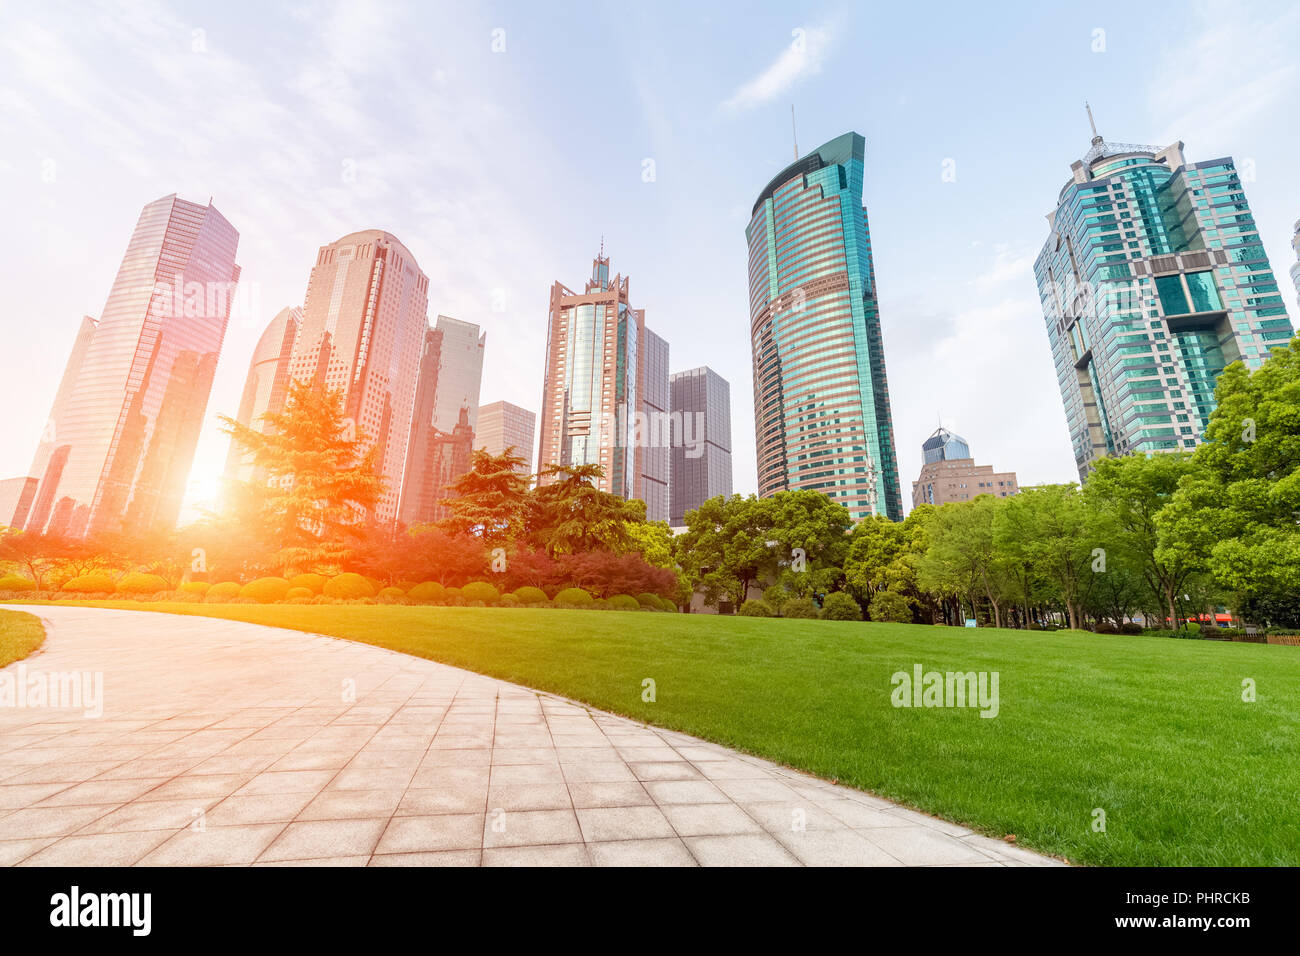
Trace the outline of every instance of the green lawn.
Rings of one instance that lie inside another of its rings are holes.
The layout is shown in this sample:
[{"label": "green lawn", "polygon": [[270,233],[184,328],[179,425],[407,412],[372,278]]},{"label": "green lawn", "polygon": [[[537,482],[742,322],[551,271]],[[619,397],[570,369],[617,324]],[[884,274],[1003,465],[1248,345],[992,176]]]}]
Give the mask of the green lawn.
[{"label": "green lawn", "polygon": [[0,609],[0,667],[25,658],[35,651],[43,641],[45,636],[43,627],[39,619],[33,615],[22,612]]},{"label": "green lawn", "polygon": [[[1093,865],[1300,865],[1300,648],[1124,636],[638,613],[390,606],[286,606],[139,604],[113,605],[242,620],[346,637],[459,666],[588,702],[598,707],[719,742],[864,789],[996,835],[1017,834],[1017,843]],[[973,709],[904,709],[891,706],[891,675],[918,665],[939,671],[999,671],[1000,714],[985,720]],[[644,678],[656,681],[656,702],[641,701]],[[1242,702],[1244,678],[1256,681],[1257,701]],[[1106,833],[1092,831],[1095,808],[1106,811]]]}]

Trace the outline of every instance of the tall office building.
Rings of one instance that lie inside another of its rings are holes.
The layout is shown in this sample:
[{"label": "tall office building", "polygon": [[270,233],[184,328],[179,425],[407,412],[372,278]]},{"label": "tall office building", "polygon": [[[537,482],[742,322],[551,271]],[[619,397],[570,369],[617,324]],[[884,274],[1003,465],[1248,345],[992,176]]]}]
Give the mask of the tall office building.
[{"label": "tall office building", "polygon": [[291,378],[342,392],[345,412],[368,447],[374,447],[384,487],[374,516],[384,524],[397,519],[426,341],[428,280],[407,248],[389,232],[366,229],[321,247],[309,280],[300,326],[290,362]]},{"label": "tall office building", "polygon": [[969,500],[983,494],[1004,497],[1016,494],[1019,489],[1015,472],[997,473],[988,465],[976,465],[966,439],[941,426],[922,443],[923,465],[918,479],[912,485],[912,503],[914,508],[922,504],[940,505],[952,502]]},{"label": "tall office building", "polygon": [[628,277],[610,273],[610,259],[602,254],[593,261],[592,273],[582,293],[574,292],[558,281],[552,286],[548,314],[547,358],[543,392],[538,470],[549,464],[566,465],[599,464],[605,476],[596,483],[601,490],[617,495],[646,501],[648,520],[668,520],[668,444],[671,438],[667,415],[668,344],[645,327],[644,311],[630,307]]},{"label": "tall office building", "polygon": [[699,508],[706,500],[720,495],[729,496],[732,492],[732,475],[729,383],[709,367],[701,367],[675,373],[671,377],[671,420],[672,424],[670,525],[684,526],[686,513]]},{"label": "tall office building", "polygon": [[1083,479],[1098,457],[1190,449],[1199,442],[1213,409],[1215,380],[1227,365],[1240,359],[1252,370],[1263,362],[1272,346],[1285,344],[1293,332],[1232,158],[1188,164],[1180,141],[1164,148],[1108,143],[1094,129],[1091,147],[1072,167],[1072,177],[1061,190],[1055,211],[1048,216],[1050,234],[1034,266],[1078,471]]},{"label": "tall office building", "polygon": [[1300,220],[1296,220],[1295,231],[1292,242],[1292,245],[1297,257],[1297,261],[1290,266],[1290,273],[1292,280],[1297,292],[1297,302],[1300,303]]},{"label": "tall office building", "polygon": [[478,425],[475,436],[475,447],[484,449],[491,455],[502,455],[507,448],[513,448],[513,454],[524,460],[519,469],[521,476],[531,474],[536,423],[536,413],[504,401],[499,401],[480,407]]},{"label": "tall office building", "polygon": [[866,140],[857,133],[846,133],[782,169],[760,193],[747,228],[756,436],[759,494],[766,497],[780,490],[813,489],[846,506],[855,521],[876,513],[901,521],[902,507],[867,214],[862,199]]},{"label": "tall office building", "polygon": [[468,427],[476,430],[479,412],[479,404],[486,336],[478,325],[439,315],[434,326],[442,334],[433,420],[434,428],[449,434],[459,424],[461,408],[468,409]]},{"label": "tall office building", "polygon": [[35,477],[21,476],[0,481],[0,531],[7,528],[22,529],[25,525],[39,482]]},{"label": "tall office building", "polygon": [[78,537],[98,532],[170,530],[177,521],[240,271],[235,262],[239,233],[213,206],[186,202],[173,194],[144,206],[99,321],[84,318],[31,471],[39,482],[25,527]]},{"label": "tall office building", "polygon": [[[250,362],[236,421],[259,431],[263,430],[263,416],[283,411],[290,379],[290,366],[295,342],[302,317],[302,309],[295,307],[283,309],[273,318],[259,339]],[[250,481],[255,469],[232,440],[225,471],[226,480]]]}]

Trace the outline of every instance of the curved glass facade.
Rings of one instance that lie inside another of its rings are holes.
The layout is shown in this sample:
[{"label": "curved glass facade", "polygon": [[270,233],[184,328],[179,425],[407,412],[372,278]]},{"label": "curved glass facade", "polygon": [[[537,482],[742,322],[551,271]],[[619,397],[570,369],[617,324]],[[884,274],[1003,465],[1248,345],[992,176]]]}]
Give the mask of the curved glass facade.
[{"label": "curved glass facade", "polygon": [[867,217],[862,201],[866,141],[858,133],[846,133],[782,170],[758,197],[748,229],[750,303],[759,494],[765,496],[793,488],[817,490],[847,507],[855,521],[877,513],[900,521],[902,507]]}]

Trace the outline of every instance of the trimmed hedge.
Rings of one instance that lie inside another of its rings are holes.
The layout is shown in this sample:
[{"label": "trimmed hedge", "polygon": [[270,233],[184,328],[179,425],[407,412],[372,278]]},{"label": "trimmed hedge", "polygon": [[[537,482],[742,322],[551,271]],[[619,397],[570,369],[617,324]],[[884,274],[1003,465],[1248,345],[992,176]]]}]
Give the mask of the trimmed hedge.
[{"label": "trimmed hedge", "polygon": [[321,594],[327,579],[322,575],[314,573],[306,573],[296,575],[289,579],[290,588],[304,588],[310,591],[312,595],[317,595]]},{"label": "trimmed hedge", "polygon": [[770,605],[764,600],[749,599],[742,604],[738,612],[739,616],[772,618],[776,615]]},{"label": "trimmed hedge", "polygon": [[907,623],[912,622],[912,616],[910,604],[906,597],[896,592],[885,590],[877,593],[872,599],[868,608],[870,619],[874,622]]},{"label": "trimmed hedge", "polygon": [[592,606],[595,602],[593,596],[582,588],[570,587],[562,590],[555,595],[554,603],[558,605],[581,606]]},{"label": "trimmed hedge", "polygon": [[544,604],[550,602],[546,594],[542,589],[531,586],[524,586],[517,589],[513,594],[520,604],[524,605],[535,604]]},{"label": "trimmed hedge", "polygon": [[214,585],[208,589],[205,595],[205,599],[211,601],[227,601],[239,597],[241,590],[241,585],[237,582],[224,582]]},{"label": "trimmed hedge", "polygon": [[116,586],[119,593],[142,595],[154,594],[171,590],[165,579],[156,574],[136,572],[129,572],[118,580]]},{"label": "trimmed hedge", "polygon": [[409,600],[427,603],[437,603],[446,600],[446,590],[443,585],[437,582],[428,581],[415,585],[406,593]]},{"label": "trimmed hedge", "polygon": [[115,583],[110,575],[104,572],[92,572],[92,573],[76,577],[64,583],[61,590],[73,593],[114,593],[116,589]]},{"label": "trimmed hedge", "polygon": [[657,595],[649,593],[642,593],[636,596],[636,600],[643,606],[650,607],[658,610],[662,610],[662,599]]},{"label": "trimmed hedge", "polygon": [[609,599],[608,604],[612,609],[619,610],[636,611],[641,609],[641,605],[637,598],[630,595],[622,594],[613,596]]},{"label": "trimmed hedge", "polygon": [[202,581],[192,581],[183,583],[179,586],[179,590],[187,594],[202,596],[206,594],[211,587],[210,582]]},{"label": "trimmed hedge", "polygon": [[799,619],[815,619],[819,617],[819,611],[814,601],[807,597],[793,597],[786,600],[780,610],[780,616],[784,618]]},{"label": "trimmed hedge", "polygon": [[486,582],[472,582],[464,586],[461,590],[461,596],[468,602],[482,601],[485,605],[499,600],[500,594],[496,587]]},{"label": "trimmed hedge", "polygon": [[358,574],[352,573],[343,573],[328,580],[323,587],[323,594],[328,597],[346,600],[365,598],[373,598],[375,594],[375,589],[370,581]]},{"label": "trimmed hedge", "polygon": [[21,592],[36,590],[35,582],[16,574],[7,574],[0,577],[0,591],[6,591]]},{"label": "trimmed hedge", "polygon": [[826,620],[849,621],[863,621],[863,616],[860,606],[851,596],[843,592],[835,592],[826,596],[823,602],[821,617]]},{"label": "trimmed hedge", "polygon": [[499,600],[499,604],[504,607],[516,607],[520,606],[520,601],[513,593],[508,593],[501,596]]},{"label": "trimmed hedge", "polygon": [[376,596],[376,600],[381,603],[395,603],[404,602],[407,597],[406,592],[397,587],[391,586],[380,590]]},{"label": "trimmed hedge", "polygon": [[290,581],[279,577],[269,576],[256,579],[243,586],[239,592],[239,597],[252,600],[264,604],[275,603],[285,599],[291,589]]},{"label": "trimmed hedge", "polygon": [[285,596],[285,601],[306,600],[310,600],[315,596],[309,588],[301,586],[291,587]]}]

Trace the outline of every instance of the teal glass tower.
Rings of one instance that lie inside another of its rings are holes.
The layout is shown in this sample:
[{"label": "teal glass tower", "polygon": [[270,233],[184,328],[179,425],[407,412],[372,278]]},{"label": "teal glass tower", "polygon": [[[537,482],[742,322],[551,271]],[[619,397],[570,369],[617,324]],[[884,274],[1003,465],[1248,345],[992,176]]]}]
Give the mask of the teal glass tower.
[{"label": "teal glass tower", "polygon": [[1098,457],[1192,449],[1199,442],[1215,405],[1214,388],[1219,373],[1235,360],[1255,369],[1268,357],[1270,347],[1285,345],[1293,333],[1277,280],[1268,261],[1234,161],[1227,157],[1189,165],[1181,141],[1164,148],[1106,143],[1095,131],[1090,150],[1072,166],[1072,179],[1061,189],[1056,210],[1048,216],[1051,232],[1034,266],[1079,476],[1084,479]]},{"label": "teal glass tower", "polygon": [[902,507],[867,214],[862,201],[866,140],[852,131],[829,142],[781,170],[760,193],[747,228],[752,352],[759,495],[768,496],[782,490],[813,489],[846,506],[855,521],[877,514],[901,521]]}]

